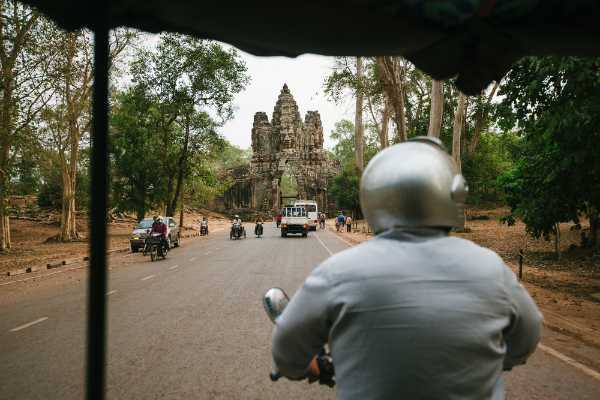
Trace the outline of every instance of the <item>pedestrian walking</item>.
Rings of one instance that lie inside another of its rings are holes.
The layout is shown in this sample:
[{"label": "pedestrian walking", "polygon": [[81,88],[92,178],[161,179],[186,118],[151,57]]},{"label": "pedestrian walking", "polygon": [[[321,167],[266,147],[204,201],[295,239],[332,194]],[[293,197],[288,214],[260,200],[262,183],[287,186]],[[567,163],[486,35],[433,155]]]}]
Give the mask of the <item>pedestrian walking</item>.
[{"label": "pedestrian walking", "polygon": [[342,211],[340,211],[336,219],[336,230],[339,232],[343,227],[345,223],[345,217]]},{"label": "pedestrian walking", "polygon": [[345,220],[346,227],[347,232],[351,232],[352,217],[351,216],[347,216]]},{"label": "pedestrian walking", "polygon": [[321,212],[319,216],[319,221],[320,227],[321,229],[325,229],[326,216],[324,212]]}]

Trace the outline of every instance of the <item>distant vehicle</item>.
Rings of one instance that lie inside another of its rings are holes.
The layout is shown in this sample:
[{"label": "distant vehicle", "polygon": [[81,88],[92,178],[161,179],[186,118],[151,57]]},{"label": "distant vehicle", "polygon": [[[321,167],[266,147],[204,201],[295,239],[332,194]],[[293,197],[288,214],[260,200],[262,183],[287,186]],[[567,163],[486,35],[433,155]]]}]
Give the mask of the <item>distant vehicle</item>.
[{"label": "distant vehicle", "polygon": [[246,233],[245,228],[241,222],[235,221],[232,224],[230,232],[230,240],[238,239],[243,238],[241,237],[246,238]]},{"label": "distant vehicle", "polygon": [[307,215],[309,222],[308,222],[310,230],[314,230],[316,231],[318,223],[318,215],[319,215],[317,202],[313,200],[297,200],[293,203],[295,207],[303,207],[306,209]]},{"label": "distant vehicle", "polygon": [[[145,218],[136,225],[130,237],[130,241],[131,251],[135,253],[144,248],[145,241],[152,227],[153,222],[153,218]],[[167,226],[167,241],[169,244],[169,248],[173,246],[177,248],[180,244],[180,228],[172,217],[164,217],[163,221]]]},{"label": "distant vehicle", "polygon": [[309,222],[306,211],[304,207],[289,206],[282,209],[281,233],[281,237],[285,237],[289,234],[293,233],[298,234],[302,234],[303,237],[307,237],[307,233],[309,228]]}]

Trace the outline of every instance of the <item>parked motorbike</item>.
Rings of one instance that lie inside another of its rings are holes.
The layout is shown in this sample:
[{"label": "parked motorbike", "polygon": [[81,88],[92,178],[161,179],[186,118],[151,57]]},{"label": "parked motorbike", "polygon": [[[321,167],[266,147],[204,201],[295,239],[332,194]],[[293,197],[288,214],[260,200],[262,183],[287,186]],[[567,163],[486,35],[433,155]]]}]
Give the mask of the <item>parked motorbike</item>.
[{"label": "parked motorbike", "polygon": [[257,222],[255,228],[255,234],[259,239],[263,234],[263,223],[261,222]]},{"label": "parked motorbike", "polygon": [[[277,319],[281,315],[288,304],[290,300],[288,296],[283,289],[274,287],[268,290],[263,297],[263,305],[267,315],[273,324]],[[333,360],[327,343],[315,357],[318,366],[319,374],[318,378],[319,383],[331,387],[335,386],[335,374]],[[276,381],[280,379],[281,375],[274,364],[270,377],[271,381]]]},{"label": "parked motorbike", "polygon": [[154,233],[147,237],[146,242],[144,249],[144,255],[150,252],[151,261],[155,261],[160,257],[165,260],[168,252],[167,246],[165,246],[165,241],[163,240],[162,235],[158,233]]},{"label": "parked motorbike", "polygon": [[230,240],[236,239],[240,239],[242,236],[246,239],[246,233],[245,229],[241,223],[235,222],[234,224],[233,222],[230,232]]},{"label": "parked motorbike", "polygon": [[200,227],[200,234],[201,236],[208,235],[208,222],[206,221],[202,221]]}]

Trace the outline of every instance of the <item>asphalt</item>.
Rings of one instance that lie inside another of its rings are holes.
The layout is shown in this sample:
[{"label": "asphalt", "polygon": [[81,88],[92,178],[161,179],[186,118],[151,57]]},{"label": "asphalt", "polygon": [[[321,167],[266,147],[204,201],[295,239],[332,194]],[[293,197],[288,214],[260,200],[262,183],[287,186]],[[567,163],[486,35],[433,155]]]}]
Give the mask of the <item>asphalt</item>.
[{"label": "asphalt", "polygon": [[[348,247],[334,233],[323,231],[310,233],[308,238],[296,237],[281,238],[277,229],[266,223],[264,238],[254,238],[248,225],[248,239],[230,241],[226,232],[212,233],[207,240],[189,240],[170,252],[167,259],[154,262],[138,253],[112,260],[107,296],[109,317],[107,381],[107,399],[334,399],[336,393],[327,387],[283,380],[275,383],[269,381],[271,325],[262,308],[261,296],[269,287],[278,286],[293,294],[313,268],[330,255]],[[0,286],[0,399],[80,399],[84,397],[85,314],[87,270],[82,268],[44,278]],[[539,349],[527,365],[506,374],[508,399],[600,399],[600,379],[580,366],[576,357],[568,362]],[[600,353],[557,333],[546,331],[543,343],[561,351],[561,343],[569,343],[582,357],[595,358]]]}]

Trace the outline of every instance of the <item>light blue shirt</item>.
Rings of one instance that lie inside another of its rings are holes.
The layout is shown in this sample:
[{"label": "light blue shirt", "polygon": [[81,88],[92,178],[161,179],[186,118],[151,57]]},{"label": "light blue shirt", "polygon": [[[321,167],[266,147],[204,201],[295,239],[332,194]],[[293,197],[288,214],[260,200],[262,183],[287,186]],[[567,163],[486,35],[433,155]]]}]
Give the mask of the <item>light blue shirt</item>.
[{"label": "light blue shirt", "polygon": [[326,342],[330,343],[336,374],[338,399],[349,400],[390,399],[444,399],[479,400],[504,398],[502,371],[524,363],[539,341],[542,317],[533,300],[496,253],[463,239],[449,236],[442,230],[422,229],[410,231],[388,231],[365,243],[334,255],[314,270],[277,321],[273,336],[273,355],[276,366],[283,375],[293,378],[302,377],[311,359]]}]

